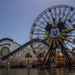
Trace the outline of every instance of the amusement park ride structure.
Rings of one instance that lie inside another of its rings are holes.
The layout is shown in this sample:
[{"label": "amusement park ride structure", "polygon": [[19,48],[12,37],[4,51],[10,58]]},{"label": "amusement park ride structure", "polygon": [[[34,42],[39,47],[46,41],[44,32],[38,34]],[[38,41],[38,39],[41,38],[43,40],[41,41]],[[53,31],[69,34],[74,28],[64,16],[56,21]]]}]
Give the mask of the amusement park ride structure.
[{"label": "amusement park ride structure", "polygon": [[[45,66],[45,65],[49,67],[54,66],[64,66],[66,65],[71,66],[75,64],[75,60],[73,58],[75,57],[75,53],[74,49],[75,47],[75,43],[73,42],[75,39],[75,8],[70,6],[64,5],[59,5],[55,6],[48,8],[45,10],[37,17],[32,26],[30,34],[30,41],[26,43],[12,52],[7,55],[4,56],[0,59],[4,60],[8,60],[9,63],[13,65],[19,66],[19,65],[23,66],[27,66],[27,64],[32,64],[34,66],[40,65],[41,66]],[[26,63],[27,62],[29,63]]]},{"label": "amusement park ride structure", "polygon": [[[33,24],[31,31],[31,39],[36,38],[40,39],[47,42],[49,46],[49,51],[48,49],[47,55],[44,59],[44,63],[46,59],[47,61],[47,57],[48,59],[52,59],[50,57],[52,53],[52,58],[54,55],[54,59],[57,59],[59,56],[59,58],[61,57],[60,54],[61,52],[62,57],[63,57],[65,58],[60,58],[65,62],[64,60],[67,59],[66,62],[67,60],[66,65],[67,63],[71,64],[72,63],[71,61],[74,56],[75,56],[74,51],[72,51],[75,46],[73,42],[75,35],[74,37],[75,29],[75,8],[71,7],[72,6],[62,5],[56,5],[58,6],[54,6],[50,8],[48,8],[45,10],[38,16]],[[59,48],[59,53],[58,51]],[[56,60],[55,61],[56,63]]]}]

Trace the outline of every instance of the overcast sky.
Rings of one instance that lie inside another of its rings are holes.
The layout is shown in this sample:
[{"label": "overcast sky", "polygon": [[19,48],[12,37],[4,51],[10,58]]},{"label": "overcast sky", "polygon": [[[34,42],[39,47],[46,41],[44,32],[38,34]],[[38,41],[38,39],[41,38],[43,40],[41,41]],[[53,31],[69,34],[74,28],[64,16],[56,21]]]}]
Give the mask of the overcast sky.
[{"label": "overcast sky", "polygon": [[45,9],[51,6],[61,4],[65,4],[73,6],[75,6],[75,0],[0,0],[0,38],[8,37],[13,39],[19,43],[22,44],[29,40],[29,35],[32,24],[33,23],[35,19],[38,15],[39,14]]}]

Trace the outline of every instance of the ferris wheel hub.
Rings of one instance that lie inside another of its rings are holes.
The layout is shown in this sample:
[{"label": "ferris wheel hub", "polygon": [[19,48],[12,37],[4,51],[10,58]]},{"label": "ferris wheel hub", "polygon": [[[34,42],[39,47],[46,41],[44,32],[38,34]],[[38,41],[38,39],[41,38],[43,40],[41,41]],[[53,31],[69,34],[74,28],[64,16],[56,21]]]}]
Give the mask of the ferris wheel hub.
[{"label": "ferris wheel hub", "polygon": [[60,36],[59,28],[52,28],[51,31],[50,35],[52,38],[56,38]]}]

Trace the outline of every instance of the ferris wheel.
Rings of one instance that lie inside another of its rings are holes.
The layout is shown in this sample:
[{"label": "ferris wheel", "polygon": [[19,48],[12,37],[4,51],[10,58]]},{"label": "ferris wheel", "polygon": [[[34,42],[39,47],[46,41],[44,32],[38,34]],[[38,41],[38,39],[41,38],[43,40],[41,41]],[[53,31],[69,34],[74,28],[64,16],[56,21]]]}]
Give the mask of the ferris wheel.
[{"label": "ferris wheel", "polygon": [[58,47],[59,49],[60,47],[61,53],[62,51],[65,55],[70,56],[75,54],[74,47],[75,49],[75,45],[73,41],[75,40],[75,8],[71,6],[65,5],[58,5],[48,8],[45,10],[39,15],[38,16],[34,22],[33,23],[30,34],[30,39],[35,39],[33,38],[40,39],[47,42],[49,46],[50,49],[56,51]]},{"label": "ferris wheel", "polygon": [[70,49],[73,49],[71,48],[75,47],[73,43],[73,41],[75,38],[75,33],[74,35],[75,31],[75,8],[71,7],[72,6],[62,5],[59,5],[55,6],[51,7],[53,8],[48,8],[41,13],[36,19],[33,24],[31,31],[30,35],[31,34],[30,38],[32,38],[30,39],[36,38],[44,40],[51,46],[51,44],[53,48],[55,48],[61,45],[60,44],[60,43]]}]

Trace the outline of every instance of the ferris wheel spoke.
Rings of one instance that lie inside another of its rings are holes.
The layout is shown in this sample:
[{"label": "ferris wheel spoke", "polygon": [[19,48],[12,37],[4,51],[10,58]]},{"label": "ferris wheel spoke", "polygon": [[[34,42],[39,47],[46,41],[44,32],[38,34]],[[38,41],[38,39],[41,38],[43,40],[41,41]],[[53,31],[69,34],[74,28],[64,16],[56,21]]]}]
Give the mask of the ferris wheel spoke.
[{"label": "ferris wheel spoke", "polygon": [[73,49],[74,46],[72,45],[73,44],[67,41],[66,43],[65,43],[68,48],[69,46],[69,49]]},{"label": "ferris wheel spoke", "polygon": [[64,37],[62,38],[66,37],[70,39],[73,39],[75,36],[75,34],[73,33],[68,33],[66,34],[61,34],[61,38]]},{"label": "ferris wheel spoke", "polygon": [[75,22],[75,18],[74,17],[71,21],[72,23]]},{"label": "ferris wheel spoke", "polygon": [[39,25],[43,27],[46,26],[47,23],[43,22],[44,21],[40,21],[36,23],[35,26]]},{"label": "ferris wheel spoke", "polygon": [[44,33],[40,33],[37,32],[32,34],[36,35],[44,35]]},{"label": "ferris wheel spoke", "polygon": [[71,19],[74,17],[75,13],[74,9],[71,11],[74,11],[70,17],[69,18],[69,19],[71,23]]},{"label": "ferris wheel spoke", "polygon": [[48,44],[49,42],[49,47],[51,47],[53,40],[54,39],[49,39],[51,38],[47,39]]},{"label": "ferris wheel spoke", "polygon": [[72,10],[73,11],[71,7],[70,9],[69,7],[68,12],[65,17],[64,22],[66,22],[71,14]]},{"label": "ferris wheel spoke", "polygon": [[50,17],[48,12],[47,14],[48,9],[45,13],[45,15],[49,22],[50,21],[51,23],[51,18]]},{"label": "ferris wheel spoke", "polygon": [[73,31],[75,31],[75,29],[71,28],[67,29],[63,29],[65,30],[61,32],[61,36],[63,36],[67,35],[72,34]]},{"label": "ferris wheel spoke", "polygon": [[58,9],[54,8],[54,12],[55,24],[57,24],[57,10]]},{"label": "ferris wheel spoke", "polygon": [[59,13],[58,17],[59,15],[59,20],[57,21],[61,21],[62,17],[61,16],[62,11],[61,13],[61,8],[59,8]]},{"label": "ferris wheel spoke", "polygon": [[53,46],[55,49],[56,45],[56,40],[54,40],[53,42]]},{"label": "ferris wheel spoke", "polygon": [[36,27],[43,29],[41,30],[45,30],[43,26],[44,25],[39,24],[41,25],[39,25]]},{"label": "ferris wheel spoke", "polygon": [[41,29],[37,28],[36,27],[35,32],[41,33],[40,32],[44,33],[46,31]]},{"label": "ferris wheel spoke", "polygon": [[60,45],[59,41],[61,40],[56,40],[56,45],[59,46],[60,46]]},{"label": "ferris wheel spoke", "polygon": [[52,10],[51,9],[47,10],[50,12],[53,23],[52,25],[56,24],[55,23],[55,18],[53,16]]},{"label": "ferris wheel spoke", "polygon": [[63,18],[65,17],[65,13],[64,10],[65,12],[67,8],[65,8],[63,9],[62,18],[63,23],[64,22]]},{"label": "ferris wheel spoke", "polygon": [[49,51],[50,51],[49,49],[45,56],[43,60],[42,64],[46,64],[49,57]]},{"label": "ferris wheel spoke", "polygon": [[42,15],[41,14],[43,21],[44,19],[44,22],[48,23],[47,18],[46,20],[46,16]]},{"label": "ferris wheel spoke", "polygon": [[66,41],[67,41],[71,43],[73,42],[68,39],[64,38],[62,39]]},{"label": "ferris wheel spoke", "polygon": [[70,37],[75,37],[75,35],[69,34],[67,34],[68,37],[72,36]]},{"label": "ferris wheel spoke", "polygon": [[68,49],[73,49],[75,46],[74,44],[68,41],[67,40],[65,44]]},{"label": "ferris wheel spoke", "polygon": [[48,20],[49,21],[45,24],[52,23],[52,19],[51,15],[48,11],[47,9],[46,13],[44,10],[44,14]]},{"label": "ferris wheel spoke", "polygon": [[75,35],[71,33],[69,34],[61,34],[61,37],[65,37],[66,36],[68,38],[74,38],[75,36]]}]

